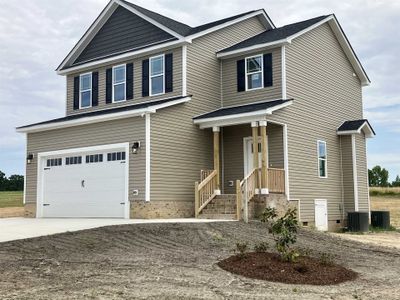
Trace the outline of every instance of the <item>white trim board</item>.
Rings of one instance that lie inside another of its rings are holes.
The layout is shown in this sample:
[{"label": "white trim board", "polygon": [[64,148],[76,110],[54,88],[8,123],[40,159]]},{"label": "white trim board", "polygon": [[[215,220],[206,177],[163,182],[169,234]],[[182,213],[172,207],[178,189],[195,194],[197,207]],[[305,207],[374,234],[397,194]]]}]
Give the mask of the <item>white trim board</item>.
[{"label": "white trim board", "polygon": [[[156,113],[158,109],[160,109],[171,106],[187,102],[191,100],[191,97],[186,97],[161,104],[155,105],[145,108],[127,111],[107,114],[96,116],[92,116],[84,117],[74,120],[65,121],[53,123],[45,124],[34,125],[29,127],[23,128],[17,128],[16,131],[20,133],[25,133],[38,132],[50,130],[83,125],[95,123],[120,119],[138,116],[143,116],[148,113]],[[151,105],[151,102],[148,103]]]},{"label": "white trim board", "polygon": [[129,187],[129,167],[130,163],[129,158],[129,142],[125,142],[127,143],[110,144],[87,147],[73,148],[45,152],[41,152],[37,154],[37,184],[36,207],[36,218],[43,218],[43,190],[44,185],[43,178],[43,171],[45,166],[45,162],[48,157],[54,156],[58,156],[75,153],[88,152],[101,151],[115,149],[123,149],[126,153],[125,176],[125,203],[124,218],[129,220],[130,214]]},{"label": "white trim board", "polygon": [[145,153],[146,157],[145,162],[145,200],[146,202],[150,201],[150,197],[151,189],[150,190],[151,182],[151,116],[148,112],[145,116]]},{"label": "white trim board", "polygon": [[354,192],[353,190],[354,196],[354,208],[356,212],[359,210],[359,204],[358,185],[358,176],[357,171],[356,144],[355,135],[353,134],[351,135],[352,151],[352,161],[353,181],[353,186]]}]

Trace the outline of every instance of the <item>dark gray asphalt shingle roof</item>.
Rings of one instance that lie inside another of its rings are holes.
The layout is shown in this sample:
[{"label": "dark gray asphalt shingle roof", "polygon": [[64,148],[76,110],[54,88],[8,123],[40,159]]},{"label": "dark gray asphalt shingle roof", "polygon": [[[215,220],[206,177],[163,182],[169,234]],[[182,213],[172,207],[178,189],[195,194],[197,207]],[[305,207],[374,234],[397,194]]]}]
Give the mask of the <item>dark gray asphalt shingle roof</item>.
[{"label": "dark gray asphalt shingle roof", "polygon": [[345,121],[338,129],[337,131],[339,132],[350,131],[355,131],[361,129],[359,128],[365,124],[363,123],[367,123],[375,135],[375,132],[367,119],[361,119],[359,120]]},{"label": "dark gray asphalt shingle roof", "polygon": [[64,117],[41,122],[19,127],[16,129],[21,129],[30,127],[38,125],[42,125],[62,122],[75,120],[87,117],[91,117],[104,115],[112,113],[124,112],[146,108],[150,108],[154,106],[185,98],[192,96],[181,96],[165,99],[134,104],[126,106],[119,107],[90,112],[72,115]]},{"label": "dark gray asphalt shingle roof", "polygon": [[226,116],[231,115],[240,114],[257,111],[270,108],[289,102],[294,99],[289,99],[285,100],[281,99],[280,100],[266,101],[254,103],[246,105],[242,105],[238,106],[222,108],[217,110],[194,117],[193,120],[197,120],[210,118]]},{"label": "dark gray asphalt shingle roof", "polygon": [[303,30],[315,24],[328,17],[328,15],[323,15],[325,16],[321,16],[307,20],[291,24],[281,27],[265,31],[255,36],[234,45],[224,49],[217,53],[223,53],[231,51],[249,47],[255,45],[268,43],[280,40],[286,38]]},{"label": "dark gray asphalt shingle roof", "polygon": [[183,36],[188,36],[219,25],[233,20],[254,12],[257,10],[250,11],[226,18],[212,22],[201,25],[196,27],[192,27],[186,24],[177,21],[172,19],[139,6],[124,0],[120,0],[128,5],[137,10],[141,13],[154,20],[166,27],[170,29]]}]

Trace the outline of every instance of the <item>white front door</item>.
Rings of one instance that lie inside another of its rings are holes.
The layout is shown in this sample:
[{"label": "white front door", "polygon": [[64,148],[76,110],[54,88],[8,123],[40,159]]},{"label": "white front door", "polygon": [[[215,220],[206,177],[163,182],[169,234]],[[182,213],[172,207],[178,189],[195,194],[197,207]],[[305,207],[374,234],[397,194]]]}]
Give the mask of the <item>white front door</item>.
[{"label": "white front door", "polygon": [[73,217],[82,218],[88,217],[109,218],[124,218],[125,214],[126,196],[127,182],[126,178],[127,174],[126,170],[128,162],[126,159],[126,153],[125,149],[112,149],[100,151],[71,153],[62,155],[54,155],[42,158],[42,197],[41,201],[42,207],[42,217],[64,217],[69,218]]},{"label": "white front door", "polygon": [[327,200],[317,199],[319,200],[315,200],[315,227],[319,230],[323,231],[327,231],[328,229],[328,217],[327,204]]},{"label": "white front door", "polygon": [[[252,137],[247,137],[245,138],[244,139],[244,177],[246,177],[253,169],[253,141]],[[262,159],[261,146],[261,137],[259,137],[258,149],[259,167],[261,168]],[[267,139],[267,149],[268,147],[268,137]],[[268,165],[268,156],[267,158],[267,167]]]}]

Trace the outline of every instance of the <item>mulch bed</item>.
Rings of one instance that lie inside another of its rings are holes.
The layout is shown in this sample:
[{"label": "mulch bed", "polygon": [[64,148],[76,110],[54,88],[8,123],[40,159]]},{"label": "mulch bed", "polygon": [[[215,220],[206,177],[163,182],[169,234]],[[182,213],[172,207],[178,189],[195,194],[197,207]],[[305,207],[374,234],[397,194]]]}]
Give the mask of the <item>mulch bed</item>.
[{"label": "mulch bed", "polygon": [[257,252],[247,253],[243,258],[238,255],[232,256],[218,263],[221,268],[232,273],[255,279],[292,284],[328,285],[337,284],[347,281],[353,280],[357,278],[357,273],[336,264],[322,264],[318,259],[310,257],[300,257],[296,263],[291,263],[282,261],[279,255],[274,253],[262,252],[258,253]]}]

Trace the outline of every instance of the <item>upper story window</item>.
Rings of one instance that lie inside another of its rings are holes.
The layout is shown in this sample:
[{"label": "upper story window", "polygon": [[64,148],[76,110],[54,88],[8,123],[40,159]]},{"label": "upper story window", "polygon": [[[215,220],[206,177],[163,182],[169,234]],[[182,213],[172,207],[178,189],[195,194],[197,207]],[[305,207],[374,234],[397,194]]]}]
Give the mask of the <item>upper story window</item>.
[{"label": "upper story window", "polygon": [[126,65],[121,65],[113,67],[113,102],[125,101],[126,99]]},{"label": "upper story window", "polygon": [[164,55],[158,55],[160,56],[151,57],[150,60],[150,96],[152,96],[165,93],[164,78]]},{"label": "upper story window", "polygon": [[262,55],[259,55],[255,56],[246,58],[245,63],[246,61],[246,90],[251,90],[261,88],[263,88],[263,57]]},{"label": "upper story window", "polygon": [[91,107],[92,103],[92,73],[88,73],[80,75],[80,108],[84,108]]},{"label": "upper story window", "polygon": [[318,167],[319,177],[322,178],[327,178],[327,151],[326,142],[324,141],[319,141],[317,142],[318,150]]}]

